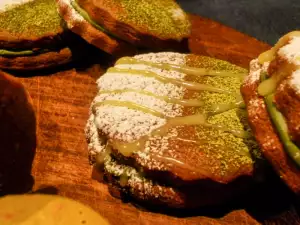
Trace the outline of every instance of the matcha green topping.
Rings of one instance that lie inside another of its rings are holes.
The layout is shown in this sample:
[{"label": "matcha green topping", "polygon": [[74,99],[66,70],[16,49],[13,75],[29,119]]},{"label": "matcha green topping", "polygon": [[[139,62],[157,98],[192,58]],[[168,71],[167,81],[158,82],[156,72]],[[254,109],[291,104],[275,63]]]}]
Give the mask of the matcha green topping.
[{"label": "matcha green topping", "polygon": [[[246,165],[253,165],[253,159],[261,158],[261,154],[250,129],[247,122],[247,114],[245,110],[240,108],[235,108],[228,111],[208,117],[208,123],[226,125],[229,129],[240,130],[244,130],[249,133],[249,138],[245,139],[238,138],[228,132],[224,132],[216,129],[209,129],[204,127],[200,127],[197,134],[201,139],[206,138],[211,145],[203,149],[205,153],[209,158],[217,158],[221,163],[221,165],[217,165],[212,162],[211,167],[212,171],[218,171],[221,169],[222,174],[225,175],[229,173],[233,173],[234,168],[238,169]],[[204,91],[196,94],[198,98],[205,102],[204,107],[199,109],[199,113],[209,113],[210,106],[217,104],[229,104],[241,99],[240,88],[242,81],[240,76],[230,76],[226,77],[210,76],[200,76],[194,81],[201,83],[206,84],[236,93],[236,96],[222,93],[215,93]],[[187,60],[187,65],[195,67],[208,68],[213,70],[228,71],[235,73],[247,73],[247,70],[244,69],[224,61],[202,56],[196,56],[190,55]],[[190,79],[195,79],[195,77],[190,77]],[[214,146],[222,146],[218,148]]]},{"label": "matcha green topping", "polygon": [[[280,138],[286,152],[295,163],[299,166],[300,166],[300,150],[292,141],[288,133],[287,123],[286,122],[284,117],[277,109],[274,103],[273,104],[274,98],[274,94],[271,94],[264,97],[268,112],[274,125],[275,126]],[[261,80],[265,82],[266,78],[265,74],[261,74]]]},{"label": "matcha green topping", "polygon": [[34,54],[35,53],[31,50],[17,51],[12,51],[8,50],[0,49],[0,55],[3,56],[25,56]]},{"label": "matcha green topping", "polygon": [[44,53],[50,51],[48,50],[21,50],[19,51],[15,50],[17,51],[10,50],[0,49],[0,56],[28,56]]},{"label": "matcha green topping", "polygon": [[174,0],[112,0],[107,3],[109,7],[113,10],[119,10],[120,13],[117,13],[117,19],[125,23],[129,24],[133,24],[140,29],[154,34],[162,38],[168,39],[169,38],[176,39],[180,39],[184,36],[188,36],[190,33],[190,24],[189,20],[187,16],[178,5]]},{"label": "matcha green topping", "polygon": [[80,7],[76,1],[71,1],[71,4],[74,9],[89,23],[94,27],[100,31],[101,31],[112,37],[119,39],[117,36],[111,33],[104,28],[98,24],[93,20],[90,17],[86,11]]},{"label": "matcha green topping", "polygon": [[4,12],[0,12],[0,29],[17,35],[31,36],[41,36],[45,35],[49,33],[54,33],[60,32],[62,21],[57,11],[55,0],[34,0],[21,5],[8,9]]}]

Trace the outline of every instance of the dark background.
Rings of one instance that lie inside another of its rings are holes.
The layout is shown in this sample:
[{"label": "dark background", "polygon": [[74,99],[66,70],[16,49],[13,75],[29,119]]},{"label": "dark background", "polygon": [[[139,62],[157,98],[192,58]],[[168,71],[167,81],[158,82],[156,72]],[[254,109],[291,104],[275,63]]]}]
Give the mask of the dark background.
[{"label": "dark background", "polygon": [[188,12],[212,19],[263,41],[273,45],[279,37],[288,32],[296,29],[300,29],[300,0],[177,0],[180,5]]}]

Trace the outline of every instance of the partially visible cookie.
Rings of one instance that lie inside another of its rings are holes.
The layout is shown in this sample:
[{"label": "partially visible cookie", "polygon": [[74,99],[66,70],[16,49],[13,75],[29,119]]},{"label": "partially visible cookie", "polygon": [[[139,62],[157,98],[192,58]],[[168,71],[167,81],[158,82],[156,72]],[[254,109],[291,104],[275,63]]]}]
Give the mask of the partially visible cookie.
[{"label": "partially visible cookie", "polygon": [[89,147],[91,163],[97,166],[102,163],[110,182],[124,193],[132,196],[140,201],[170,207],[185,208],[220,204],[232,199],[249,188],[254,182],[254,174],[258,168],[255,164],[260,160],[260,154],[247,124],[246,113],[239,95],[239,90],[243,77],[247,71],[229,63],[207,57],[169,52],[161,52],[138,55],[119,59],[114,66],[108,69],[106,73],[97,80],[99,91],[91,106],[90,116],[86,128],[86,134]]},{"label": "partially visible cookie", "polygon": [[76,50],[80,51],[83,56],[85,43],[81,40],[75,37],[71,32],[67,31],[64,22],[60,17],[57,11],[55,0],[29,0],[5,1],[1,3],[0,16],[0,68],[15,70],[30,70],[54,67],[70,62],[77,57]]},{"label": "partially visible cookie", "polygon": [[300,126],[300,119],[300,32],[296,31],[283,36],[272,49],[260,55],[258,59],[253,60],[250,64],[250,72],[245,80],[241,90],[242,90],[248,113],[248,120],[262,151],[264,155],[269,161],[282,179],[296,194],[300,195]]},{"label": "partially visible cookie", "polygon": [[67,23],[68,28],[91,44],[108,53],[118,56],[134,55],[136,48],[150,48],[153,50],[171,50],[183,51],[187,50],[187,39],[190,35],[191,29],[191,25],[188,17],[175,1],[171,0],[163,1],[158,0],[150,1],[119,1],[111,0],[107,1],[73,0],[56,0],[58,4],[60,14]]},{"label": "partially visible cookie", "polygon": [[36,147],[36,121],[35,114],[30,96],[29,95],[22,84],[15,78],[5,73],[0,71],[0,153],[0,195],[12,193],[20,193],[29,191],[33,184],[33,180],[31,176],[31,169]]},{"label": "partially visible cookie", "polygon": [[38,224],[45,224],[49,225],[66,224],[79,225],[86,224],[109,225],[106,219],[90,208],[80,203],[70,199],[56,195],[48,195],[33,194],[29,195],[12,195],[0,198],[1,215],[0,213],[0,224],[5,225]]}]

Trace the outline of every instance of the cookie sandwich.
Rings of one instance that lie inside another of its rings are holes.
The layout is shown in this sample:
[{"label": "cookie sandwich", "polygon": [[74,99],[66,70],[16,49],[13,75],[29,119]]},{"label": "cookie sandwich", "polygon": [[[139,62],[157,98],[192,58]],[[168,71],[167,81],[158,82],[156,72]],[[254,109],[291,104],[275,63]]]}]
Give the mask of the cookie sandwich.
[{"label": "cookie sandwich", "polygon": [[89,148],[90,162],[99,170],[103,169],[109,186],[113,193],[118,193],[121,198],[127,196],[145,204],[176,208],[191,208],[209,205],[221,204],[233,198],[247,190],[253,184],[255,167],[261,156],[247,123],[245,106],[240,94],[240,86],[247,71],[230,63],[208,57],[167,52],[145,54],[122,58],[102,76],[97,81],[99,92],[92,103],[89,119],[86,128],[86,134]]}]

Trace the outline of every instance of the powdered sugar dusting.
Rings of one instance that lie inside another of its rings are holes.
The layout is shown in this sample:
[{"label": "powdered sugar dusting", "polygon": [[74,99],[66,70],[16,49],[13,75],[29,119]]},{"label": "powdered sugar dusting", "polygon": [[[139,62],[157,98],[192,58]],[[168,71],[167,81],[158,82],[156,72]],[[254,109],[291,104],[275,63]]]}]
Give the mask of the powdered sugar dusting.
[{"label": "powdered sugar dusting", "polygon": [[[161,63],[166,63],[178,65],[182,65],[185,64],[185,54],[161,52],[163,53],[153,53],[140,55],[133,57],[137,59],[148,62]],[[127,69],[144,70],[153,72],[161,76],[172,78],[183,79],[186,75],[186,74],[173,70],[169,70],[161,69],[149,66],[142,64],[137,64],[133,65],[127,64],[120,64],[115,66],[115,67],[120,68]]]},{"label": "powdered sugar dusting", "polygon": [[177,86],[173,84],[169,83],[163,83],[152,77],[145,77],[141,75],[131,75],[124,73],[107,73],[97,80],[99,89],[104,91],[107,90],[111,91],[114,90],[122,90],[127,89],[142,90],[154,93],[160,96],[165,96],[173,98],[182,98],[185,88]]},{"label": "powdered sugar dusting", "polygon": [[98,133],[97,128],[94,121],[95,117],[93,114],[91,114],[88,120],[85,131],[86,135],[89,139],[88,148],[90,154],[90,158],[91,162],[95,161],[96,155],[105,151],[105,147],[106,143],[100,138]]},{"label": "powdered sugar dusting", "polygon": [[174,20],[184,20],[185,18],[185,14],[182,9],[178,8],[179,9],[173,9],[168,11],[173,14],[172,15],[172,16]]},{"label": "powdered sugar dusting", "polygon": [[244,85],[251,85],[256,82],[259,81],[261,73],[263,72],[267,72],[267,70],[269,66],[270,63],[269,62],[265,62],[262,66],[259,62],[258,59],[255,59],[250,62],[250,69],[248,77],[247,75],[244,81]]},{"label": "powdered sugar dusting", "polygon": [[[183,65],[185,64],[185,60],[186,54],[177,53],[171,52],[162,52],[158,53],[152,53],[142,54],[134,56],[134,58],[144,61],[152,62],[157,63],[168,63],[178,65]],[[172,71],[167,71],[170,72]]]},{"label": "powdered sugar dusting", "polygon": [[[111,72],[105,74],[97,80],[98,88],[102,91],[113,91],[109,93],[101,92],[94,99],[93,104],[99,102],[106,100],[114,100],[122,102],[131,102],[151,109],[162,113],[168,117],[172,117],[181,116],[183,111],[183,106],[167,102],[154,96],[149,95],[138,92],[139,91],[146,91],[158,96],[162,96],[179,99],[183,98],[185,92],[185,88],[169,83],[162,82],[154,78],[141,75]],[[98,105],[94,112],[94,119],[90,117],[90,121],[94,120],[94,124],[97,129],[105,134],[109,138],[127,142],[133,142],[143,136],[149,135],[153,130],[162,126],[166,123],[166,119],[155,116],[151,114],[121,106],[113,106],[108,104]],[[163,52],[154,54],[153,53],[135,56],[138,60],[149,61],[159,63],[168,63],[180,65],[185,64],[185,54]],[[152,66],[137,64],[139,65],[127,65],[123,68],[131,68],[137,70],[141,69],[154,72],[162,76],[179,79],[184,78],[185,74],[170,70],[163,70],[151,67]],[[150,147],[152,148],[156,147],[157,151],[162,151],[167,147],[168,141],[162,141],[159,146],[154,146],[153,141]],[[94,143],[89,145],[91,150],[98,142],[97,138],[92,138]],[[127,91],[121,92],[112,92],[118,91],[127,89]],[[87,126],[91,126],[92,122],[88,122]],[[88,133],[88,137],[95,137]],[[128,89],[137,90],[135,91],[128,91]],[[147,150],[143,153],[147,154]],[[94,151],[99,153],[99,150]],[[96,131],[93,131],[98,135]]]},{"label": "powdered sugar dusting", "polygon": [[248,104],[248,116],[252,118],[255,118],[257,121],[259,118],[259,113],[257,113],[257,110],[260,109],[260,110],[265,108],[265,104],[263,99],[261,98],[257,98],[250,100],[250,102]]},{"label": "powdered sugar dusting", "polygon": [[295,90],[297,94],[300,94],[300,69],[292,73],[291,79],[289,81],[290,86]]},{"label": "powdered sugar dusting", "polygon": [[105,93],[101,94],[95,98],[95,102],[101,102],[105,100],[109,100],[126,101],[132,102],[142,106],[144,106],[159,112],[163,113],[167,116],[169,117],[173,117],[181,115],[183,107],[181,105],[168,103],[166,101],[162,100],[159,99],[152,96],[144,95],[139,93],[133,92],[126,92],[122,93],[108,93],[110,94]]},{"label": "powdered sugar dusting", "polygon": [[289,42],[289,43],[278,50],[278,55],[283,58],[285,58],[291,63],[295,65],[300,65],[300,37],[293,37]]},{"label": "powdered sugar dusting", "polygon": [[145,65],[146,64],[133,64],[135,65],[127,64],[119,64],[115,66],[116,68],[125,69],[143,70],[144,70],[156,73],[158,75],[165,77],[181,79],[184,78],[185,74],[178,72],[174,70],[171,71],[167,73],[165,72],[166,70],[161,69]]},{"label": "powdered sugar dusting", "polygon": [[[102,105],[97,108],[97,113],[95,121],[98,129],[102,131],[110,137],[129,142],[136,140],[143,136],[150,134],[155,129],[165,124],[167,120],[143,112],[127,108],[128,107],[119,107],[107,105]],[[159,96],[164,96],[173,98],[182,99],[185,91],[185,88],[169,83],[162,82],[152,77],[147,77],[142,75],[126,73],[108,72],[97,80],[98,88],[102,91],[109,91],[129,89],[140,91],[146,91]],[[129,101],[162,113],[169,117],[173,117],[182,115],[183,107],[179,105],[168,103],[164,100],[140,93],[134,92],[125,92],[121,93],[109,93],[101,94],[95,98],[94,102],[99,102],[106,100]],[[185,55],[174,53],[160,53],[154,54],[150,53],[145,55],[136,56],[135,58],[145,61],[149,61],[157,63],[171,63],[179,65],[185,63]],[[162,76],[173,78],[183,78],[185,75],[176,71],[162,70],[157,71],[157,69],[152,67],[138,64],[139,65],[132,64],[134,65],[125,65],[125,68],[129,68],[137,70],[142,70],[157,72]]]},{"label": "powdered sugar dusting", "polygon": [[176,150],[172,149],[169,148],[169,142],[170,138],[178,136],[178,132],[176,128],[173,128],[169,130],[169,131],[166,135],[162,137],[160,136],[156,136],[152,137],[146,142],[144,151],[142,152],[138,152],[139,157],[136,158],[137,162],[141,165],[147,165],[147,167],[154,170],[156,169],[162,171],[167,169],[165,164],[158,160],[153,160],[153,156],[157,157],[162,156],[164,156],[167,152],[173,159],[177,159],[176,154],[175,155]]},{"label": "powdered sugar dusting", "polygon": [[16,7],[20,5],[24,4],[28,2],[32,1],[34,0],[1,0],[0,3],[0,12],[3,11],[8,10],[14,7]]},{"label": "powdered sugar dusting", "polygon": [[155,129],[162,126],[166,123],[166,120],[152,115],[150,114],[146,114],[140,111],[129,109],[125,107],[112,106],[108,105],[104,105],[97,108],[96,112],[96,117],[95,121],[97,128],[106,134],[109,138],[116,139],[124,141],[131,142],[140,138],[141,137],[151,133]]},{"label": "powdered sugar dusting", "polygon": [[78,23],[82,23],[80,22],[87,21],[72,7],[71,2],[73,0],[58,0],[57,3],[59,7],[60,10],[59,11],[62,9],[69,9],[62,12],[60,13],[64,13],[66,14],[65,16],[69,19],[67,20],[66,21],[67,25],[69,29],[71,29]]},{"label": "powdered sugar dusting", "polygon": [[[268,62],[267,62],[262,65],[259,63],[258,59],[255,59],[250,62],[250,68],[249,75],[245,78],[244,83],[245,86],[250,86],[254,84],[255,83],[260,81],[260,77],[262,72],[267,72],[270,63]],[[255,98],[249,101],[247,109],[248,109],[248,115],[253,118],[258,119],[256,110],[261,107],[265,108],[264,100],[261,98]]]},{"label": "powdered sugar dusting", "polygon": [[251,100],[250,99],[249,104],[250,106],[256,108],[260,106],[265,107],[264,104],[264,103],[263,99],[259,98],[256,98]]}]

